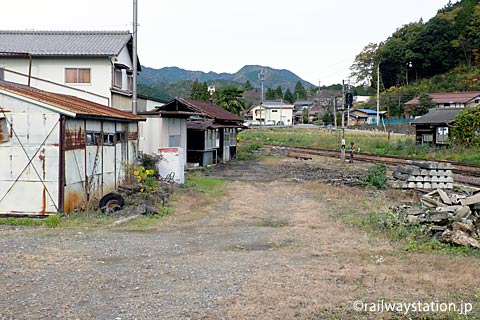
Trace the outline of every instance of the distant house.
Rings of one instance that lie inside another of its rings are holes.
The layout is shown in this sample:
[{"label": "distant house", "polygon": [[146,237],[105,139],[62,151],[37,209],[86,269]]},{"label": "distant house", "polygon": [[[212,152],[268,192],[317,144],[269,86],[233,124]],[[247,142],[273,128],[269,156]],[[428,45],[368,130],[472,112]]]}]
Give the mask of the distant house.
[{"label": "distant house", "polygon": [[[375,110],[359,108],[360,109],[352,109],[350,112],[350,117],[351,117],[349,121],[353,121],[355,123],[348,123],[354,125],[356,124],[358,125],[365,124],[376,124],[377,115],[377,111]],[[384,119],[385,119],[386,111],[379,111],[379,115],[380,123],[383,123]]]},{"label": "distant house", "polygon": [[[127,31],[0,31],[0,79],[26,85],[51,92],[71,95],[129,112],[132,107],[132,87],[133,71],[132,34]],[[137,60],[138,71],[141,67]]]},{"label": "distant house", "polygon": [[[429,94],[435,104],[437,109],[448,108],[457,108],[474,107],[480,104],[480,91],[473,91],[471,92],[447,93],[431,93]],[[408,106],[417,106],[421,104],[418,97],[415,98],[405,103]]]},{"label": "distant house", "polygon": [[[186,129],[182,129],[179,136],[180,144],[184,143],[184,137],[186,137],[187,162],[192,163],[198,163],[202,166],[214,164],[220,161],[224,162],[228,161],[234,157],[236,153],[236,149],[238,129],[244,128],[243,123],[244,119],[220,107],[207,102],[198,101],[187,99],[177,98],[156,109],[162,118],[178,119],[183,118],[186,125]],[[173,141],[176,138],[169,138],[169,143]]]},{"label": "distant house", "polygon": [[126,168],[136,159],[138,148],[138,123],[144,118],[103,105],[73,96],[49,92],[0,80],[0,214],[21,215],[42,215],[60,212],[69,212],[91,200],[98,199],[118,186],[127,177]]},{"label": "distant house", "polygon": [[294,105],[285,103],[282,101],[264,101],[261,105],[253,107],[251,110],[252,116],[252,120],[262,124],[271,125],[276,125],[280,124],[287,125],[293,125],[293,113]]},{"label": "distant house", "polygon": [[439,109],[433,109],[428,113],[412,121],[411,123],[415,128],[416,142],[421,144],[444,145],[448,144],[448,138],[450,133],[450,129],[454,122],[456,117],[462,110],[461,108],[441,108]]}]

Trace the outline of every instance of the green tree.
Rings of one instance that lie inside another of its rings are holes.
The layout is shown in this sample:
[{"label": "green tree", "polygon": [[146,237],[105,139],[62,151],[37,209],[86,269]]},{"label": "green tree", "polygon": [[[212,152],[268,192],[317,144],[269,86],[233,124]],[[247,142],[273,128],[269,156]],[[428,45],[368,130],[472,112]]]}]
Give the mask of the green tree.
[{"label": "green tree", "polygon": [[287,89],[283,97],[283,100],[286,102],[293,104],[295,101],[295,99],[293,93],[289,90],[291,89]]},{"label": "green tree", "polygon": [[410,112],[411,116],[420,116],[425,114],[428,113],[429,109],[430,109],[436,106],[436,105],[429,94],[425,92],[421,92],[419,96],[419,104],[416,106],[412,107]]},{"label": "green tree", "polygon": [[246,104],[245,100],[243,96],[244,90],[234,85],[228,85],[220,88],[215,92],[215,96],[214,100],[215,104],[235,114],[239,115],[241,111],[245,109]]},{"label": "green tree", "polygon": [[363,86],[371,86],[372,82],[372,79],[376,78],[376,65],[379,58],[378,55],[379,48],[378,44],[370,43],[364,47],[361,53],[356,56],[353,64],[350,68],[352,77],[355,79],[356,83],[360,84]]},{"label": "green tree", "polygon": [[277,99],[274,97],[276,97],[275,92],[272,88],[268,88],[265,94],[265,100],[273,100]]},{"label": "green tree", "polygon": [[296,100],[305,99],[309,98],[306,90],[303,86],[300,81],[297,81],[293,94]]},{"label": "green tree", "polygon": [[334,117],[333,113],[329,112],[326,113],[322,116],[322,120],[324,124],[333,124],[334,122]]},{"label": "green tree", "polygon": [[253,87],[250,81],[250,80],[247,79],[244,86],[246,92],[247,91],[253,90]]},{"label": "green tree", "polygon": [[284,98],[283,97],[283,92],[281,86],[277,86],[277,88],[275,90],[275,100],[280,99]]},{"label": "green tree", "polygon": [[208,101],[210,97],[210,95],[208,91],[208,85],[206,82],[202,83],[199,83],[198,80],[195,80],[192,86],[192,89],[189,98],[194,100],[201,101]]},{"label": "green tree", "polygon": [[456,117],[454,124],[451,130],[451,136],[453,140],[457,143],[467,146],[480,145],[480,107],[473,108],[466,108],[461,111]]}]

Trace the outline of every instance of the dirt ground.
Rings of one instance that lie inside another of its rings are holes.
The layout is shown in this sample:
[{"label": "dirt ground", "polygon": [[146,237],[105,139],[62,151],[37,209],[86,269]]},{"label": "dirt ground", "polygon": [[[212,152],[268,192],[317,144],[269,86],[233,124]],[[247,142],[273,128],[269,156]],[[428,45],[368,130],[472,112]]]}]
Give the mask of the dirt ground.
[{"label": "dirt ground", "polygon": [[377,238],[342,222],[342,216],[371,209],[388,210],[393,204],[390,199],[401,200],[402,196],[388,192],[374,192],[353,186],[349,181],[366,172],[366,165],[347,165],[331,159],[316,158],[308,161],[286,158],[268,158],[262,161],[236,162],[215,167],[207,174],[229,180],[224,197],[206,207],[198,206],[198,200],[193,197],[178,199],[174,214],[163,218],[158,226],[141,231],[124,228],[92,228],[52,229],[0,227],[0,319],[392,319],[456,319],[457,313],[410,312],[407,317],[401,311],[390,313],[371,310],[379,303],[453,303],[471,303],[476,313],[471,312],[471,319],[480,319],[480,259],[439,253],[414,253],[405,251],[383,238]]}]

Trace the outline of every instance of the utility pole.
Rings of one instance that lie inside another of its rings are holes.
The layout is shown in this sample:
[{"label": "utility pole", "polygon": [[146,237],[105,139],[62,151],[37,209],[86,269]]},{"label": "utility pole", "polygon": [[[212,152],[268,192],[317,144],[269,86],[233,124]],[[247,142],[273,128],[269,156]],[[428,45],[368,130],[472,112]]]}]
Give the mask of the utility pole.
[{"label": "utility pole", "polygon": [[[266,72],[262,67],[258,76],[258,77],[261,83],[261,98],[260,113],[260,117],[262,117],[262,108],[264,101],[264,84],[266,73]],[[265,124],[265,118],[263,118],[264,126]],[[260,123],[261,125],[261,120]]]},{"label": "utility pole", "polygon": [[334,96],[333,105],[333,109],[334,113],[333,111],[334,119],[334,126],[336,130],[337,128],[337,119],[336,115],[337,111],[337,107],[336,102],[337,102],[337,98],[338,97]]},{"label": "utility pole", "polygon": [[132,112],[135,116],[137,113],[137,72],[138,68],[137,63],[137,29],[138,21],[137,23],[138,17],[138,5],[137,0],[133,0],[133,43],[132,47],[133,55],[133,67],[132,90]]},{"label": "utility pole", "polygon": [[379,96],[380,88],[379,90],[380,82],[380,71],[379,66],[380,62],[378,62],[377,65],[377,102],[376,106],[377,112],[376,117],[376,121],[377,127],[379,124]]}]

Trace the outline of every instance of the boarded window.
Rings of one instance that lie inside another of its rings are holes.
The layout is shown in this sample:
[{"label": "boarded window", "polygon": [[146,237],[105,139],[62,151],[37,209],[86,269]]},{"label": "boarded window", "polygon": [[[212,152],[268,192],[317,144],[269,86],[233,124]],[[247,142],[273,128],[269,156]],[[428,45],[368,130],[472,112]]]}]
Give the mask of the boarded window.
[{"label": "boarded window", "polygon": [[68,83],[90,83],[91,81],[90,72],[90,68],[66,68],[65,71],[65,82]]}]

